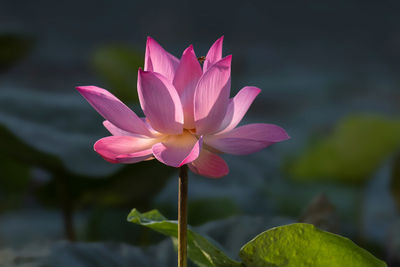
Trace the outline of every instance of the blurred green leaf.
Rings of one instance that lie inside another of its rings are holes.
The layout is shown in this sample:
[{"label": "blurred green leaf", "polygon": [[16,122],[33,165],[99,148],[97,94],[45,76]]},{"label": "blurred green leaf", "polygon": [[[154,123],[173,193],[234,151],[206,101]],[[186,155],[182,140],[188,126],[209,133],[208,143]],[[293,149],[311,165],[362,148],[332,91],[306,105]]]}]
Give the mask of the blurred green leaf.
[{"label": "blurred green leaf", "polygon": [[[90,176],[80,175],[69,172],[65,169],[60,169],[55,172],[55,177],[64,181],[65,185],[68,189],[68,193],[74,200],[78,207],[83,206],[93,205],[99,208],[102,207],[108,208],[113,207],[128,208],[134,205],[141,208],[147,208],[154,197],[163,187],[170,177],[172,172],[177,171],[173,168],[167,167],[159,162],[153,161],[140,162],[140,163],[124,165],[114,174],[94,179]],[[58,190],[59,182],[54,179],[41,188],[40,193],[41,200],[50,206],[58,196]]]},{"label": "blurred green leaf", "polygon": [[396,222],[394,222],[388,230],[388,234],[386,235],[385,244],[385,248],[387,257],[387,261],[389,266],[399,266],[400,264],[400,219],[398,218]]},{"label": "blurred green leaf", "polygon": [[104,241],[113,241],[117,240],[129,244],[144,246],[148,246],[160,242],[164,237],[151,230],[140,226],[132,227],[132,224],[126,222],[126,216],[127,208],[119,208],[114,206],[106,208],[96,207],[90,214],[85,228],[85,240],[90,242],[97,241],[95,242]]},{"label": "blurred green leaf", "polygon": [[348,117],[339,123],[332,134],[317,141],[295,160],[286,166],[295,179],[302,180],[334,180],[348,182],[362,182],[372,174],[386,157],[393,153],[400,148],[400,120],[396,119],[390,119],[380,116],[374,116],[363,115]]},{"label": "blurred green leaf", "polygon": [[59,181],[62,180],[64,185],[68,191],[68,195],[72,198],[74,202],[78,202],[84,205],[91,205],[110,206],[114,205],[130,207],[133,204],[139,207],[147,207],[155,195],[159,192],[175,169],[167,167],[160,163],[155,161],[147,161],[136,164],[124,165],[115,173],[96,179],[91,176],[78,174],[69,170],[58,157],[49,154],[41,151],[24,142],[5,127],[0,124],[0,151],[7,151],[7,158],[0,163],[1,186],[0,191],[3,189],[9,192],[13,189],[22,191],[25,190],[29,180],[29,171],[31,167],[39,167],[49,172],[54,178],[42,185],[38,193],[41,200],[48,205],[56,205],[59,198]]},{"label": "blurred green leaf", "polygon": [[[82,196],[81,200],[83,204],[94,204],[97,206],[110,207],[114,206],[125,207],[130,207],[134,204],[142,208],[147,208],[154,196],[160,191],[171,176],[177,170],[174,168],[168,167],[155,160],[125,165],[117,173],[102,180],[101,186],[88,188],[88,186],[81,189]],[[86,178],[88,183],[89,181],[94,179]]]},{"label": "blurred green leaf", "polygon": [[[240,264],[226,256],[222,251],[218,249],[203,237],[188,228],[188,257],[199,266],[240,266]],[[135,209],[134,208],[128,216],[128,221],[144,226],[148,227],[167,236],[171,236],[173,239],[177,239],[177,222],[168,220],[156,210],[153,210],[142,214]]]},{"label": "blurred green leaf", "polygon": [[390,188],[391,186],[391,192],[393,196],[398,210],[400,210],[400,154],[398,154],[395,158],[393,162],[391,177]]},{"label": "blurred green leaf", "polygon": [[299,222],[308,223],[313,225],[323,230],[331,232],[338,232],[339,226],[339,219],[336,213],[336,208],[329,199],[326,194],[320,193],[312,200],[304,210],[299,218]]},{"label": "blurred green leaf", "polygon": [[[108,134],[101,124],[103,120],[91,106],[80,96],[78,92],[72,91],[68,94],[54,93],[30,90],[23,90],[11,87],[0,90],[0,125],[4,125],[14,136],[18,138],[18,142],[22,142],[48,158],[55,158],[71,172],[96,177],[107,176],[115,172],[123,166],[105,162],[98,154],[93,152],[92,144],[98,139]],[[20,153],[19,149],[15,149],[11,146],[5,151],[10,151],[10,153],[19,153],[19,156],[26,157],[31,155]],[[38,157],[30,157],[35,160],[45,160]]]},{"label": "blurred green leaf", "polygon": [[189,201],[188,208],[188,217],[190,225],[199,225],[211,221],[228,217],[239,213],[239,207],[235,203],[235,202],[228,198],[209,198],[205,199],[198,199]]},{"label": "blurred green leaf", "polygon": [[[173,246],[166,240],[150,247],[145,247],[131,246],[124,243],[114,242],[91,242],[87,243],[79,242],[57,242],[49,248],[45,249],[46,254],[34,265],[29,263],[38,257],[39,253],[35,251],[36,246],[30,246],[27,248],[17,250],[14,257],[1,257],[0,262],[5,258],[5,262],[16,263],[22,263],[17,265],[3,265],[10,267],[21,267],[25,266],[34,267],[88,267],[126,267],[130,266],[135,267],[169,267],[178,265],[174,255]],[[33,255],[28,260],[26,255]],[[10,249],[6,249],[9,251],[14,252]]]},{"label": "blurred green leaf", "polygon": [[137,74],[138,68],[142,66],[144,60],[142,51],[139,51],[132,47],[125,45],[109,45],[98,48],[94,53],[92,59],[92,64],[96,72],[102,77],[109,88],[108,89],[116,95],[120,99],[127,102],[138,102],[137,89]]},{"label": "blurred green leaf", "polygon": [[[27,170],[20,166],[33,166],[42,167],[48,169],[58,168],[62,165],[60,161],[55,157],[39,151],[27,144],[22,141],[12,133],[4,126],[0,125],[0,151],[7,151],[7,159],[13,162],[11,166],[7,165],[2,171],[6,172],[10,172],[16,174],[20,174],[25,175],[27,174]],[[18,169],[15,165],[19,166]]]},{"label": "blurred green leaf", "polygon": [[0,180],[0,190],[8,192],[18,192],[22,190],[25,190],[27,185],[29,181],[29,168],[23,164],[10,158],[0,156],[0,177],[3,177]]},{"label": "blurred green leaf", "polygon": [[244,264],[249,267],[256,266],[273,266],[277,267],[320,266],[332,267],[341,266],[364,267],[371,266],[387,266],[384,262],[376,258],[371,254],[358,246],[348,239],[331,233],[320,230],[309,224],[298,223],[289,225],[273,228],[262,233],[257,236],[247,244],[243,246],[240,252],[240,256]]},{"label": "blurred green leaf", "polygon": [[30,179],[30,169],[26,166],[15,160],[4,155],[0,157],[0,210],[15,208],[21,204],[22,204],[25,194],[26,194]]},{"label": "blurred green leaf", "polygon": [[10,67],[23,58],[29,53],[32,48],[33,44],[33,39],[30,37],[25,35],[14,33],[0,33],[0,72],[7,70]]}]

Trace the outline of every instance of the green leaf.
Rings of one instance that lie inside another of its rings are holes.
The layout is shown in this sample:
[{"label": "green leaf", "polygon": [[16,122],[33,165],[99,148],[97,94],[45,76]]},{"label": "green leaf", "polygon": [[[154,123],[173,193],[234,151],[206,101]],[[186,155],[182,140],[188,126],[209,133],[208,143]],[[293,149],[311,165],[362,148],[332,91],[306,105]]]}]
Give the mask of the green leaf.
[{"label": "green leaf", "polygon": [[246,267],[257,266],[273,266],[278,267],[283,266],[287,267],[294,266],[298,267],[305,266],[322,266],[326,267],[349,266],[355,267],[382,266],[387,266],[384,262],[376,258],[371,254],[358,246],[348,239],[331,233],[320,230],[309,224],[296,223],[289,225],[273,228],[262,233],[257,236],[251,241],[241,248],[240,255]]},{"label": "green leaf", "polygon": [[103,79],[109,88],[107,88],[123,101],[133,102],[137,102],[138,98],[137,93],[137,72],[139,67],[142,66],[144,60],[142,53],[131,47],[126,45],[109,45],[98,48],[94,53],[92,57],[92,64],[95,70]]},{"label": "green leaf", "polygon": [[400,120],[396,119],[390,119],[380,116],[361,115],[348,117],[339,123],[332,134],[316,142],[312,145],[301,155],[297,159],[287,166],[289,171],[295,179],[302,180],[331,180],[351,182],[355,183],[365,181],[379,166],[384,159],[400,148]]},{"label": "green leaf", "polygon": [[[239,266],[241,264],[231,259],[202,236],[189,229],[188,230],[188,257],[199,266]],[[135,209],[133,209],[128,216],[128,221],[144,226],[148,227],[167,236],[171,236],[173,240],[177,238],[177,222],[175,221],[168,220],[156,210],[153,210],[145,213],[141,213]]]}]

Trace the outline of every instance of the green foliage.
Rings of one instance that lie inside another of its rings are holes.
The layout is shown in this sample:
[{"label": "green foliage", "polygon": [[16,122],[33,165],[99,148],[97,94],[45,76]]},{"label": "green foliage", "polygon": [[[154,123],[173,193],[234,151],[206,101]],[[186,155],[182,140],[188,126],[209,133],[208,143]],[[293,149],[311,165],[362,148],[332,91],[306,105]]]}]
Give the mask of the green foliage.
[{"label": "green foliage", "polygon": [[8,209],[18,207],[22,203],[24,194],[28,191],[29,177],[29,168],[22,164],[6,157],[0,156],[0,210]]},{"label": "green foliage", "polygon": [[30,179],[30,167],[40,167],[53,170],[53,168],[57,168],[62,165],[56,158],[41,152],[24,143],[15,136],[4,126],[0,125],[0,151],[7,151],[7,156],[0,156],[0,176],[1,178],[0,183],[1,203],[0,208],[15,207],[22,199],[24,193],[28,190],[28,186]]},{"label": "green foliage", "polygon": [[27,36],[19,34],[13,33],[0,33],[0,72],[4,71],[26,56],[30,51],[33,45],[33,39]]},{"label": "green foliage", "polygon": [[339,123],[331,135],[316,142],[310,147],[292,163],[288,165],[289,171],[295,179],[302,180],[333,180],[357,183],[362,182],[370,176],[384,159],[400,148],[400,120],[394,119],[389,119],[379,116],[373,116],[362,115],[358,116],[351,116]]},{"label": "green foliage", "polygon": [[[37,150],[29,145],[23,142],[17,137],[10,132],[5,126],[0,125],[0,151],[7,151],[7,157],[9,161],[14,161],[19,162],[13,164],[21,164],[40,167],[50,168],[56,168],[60,166],[61,162],[57,160],[57,158]],[[11,170],[10,166],[9,168],[8,168],[3,171]]]},{"label": "green foliage", "polygon": [[391,176],[391,180],[390,184],[391,192],[395,201],[396,205],[398,210],[400,210],[400,154],[398,154],[395,158],[393,163]]},{"label": "green foliage", "polygon": [[155,161],[146,161],[141,163],[125,165],[115,173],[105,177],[94,179],[90,176],[80,175],[72,173],[64,168],[57,170],[54,175],[56,179],[53,179],[41,188],[39,192],[41,200],[49,205],[54,204],[54,200],[58,198],[60,182],[67,192],[68,196],[72,198],[77,207],[94,205],[99,208],[122,207],[127,207],[133,205],[143,208],[148,207],[153,198],[162,188],[168,180],[168,178],[175,170]]},{"label": "green foliage", "polygon": [[[189,229],[188,232],[188,257],[199,266],[240,266],[240,264],[226,256],[222,251],[217,248],[206,239],[200,235]],[[142,214],[134,208],[128,216],[128,221],[151,228],[152,229],[165,235],[170,236],[175,240],[177,237],[177,222],[168,220],[156,210],[153,210]]]},{"label": "green foliage", "polygon": [[96,208],[90,213],[84,232],[84,240],[91,242],[95,241],[100,242],[106,240],[118,241],[134,245],[147,246],[155,244],[161,241],[163,237],[150,229],[144,229],[140,226],[134,227],[129,223],[126,222],[126,208],[119,208],[115,206],[110,207]]},{"label": "green foliage", "polygon": [[17,192],[21,190],[25,190],[28,182],[29,172],[29,168],[22,164],[6,157],[0,157],[0,177],[3,177],[0,181],[0,188],[7,192]]},{"label": "green foliage", "polygon": [[198,199],[189,201],[188,208],[188,217],[190,225],[199,225],[211,221],[228,217],[239,213],[239,207],[231,199],[227,198],[208,198],[206,199]]},{"label": "green foliage", "polygon": [[299,222],[308,223],[313,225],[323,230],[333,232],[337,232],[339,227],[339,219],[336,213],[336,208],[333,204],[329,199],[326,194],[322,193],[314,197],[314,198],[303,211],[299,219]]},{"label": "green foliage", "polygon": [[[11,88],[0,90],[0,125],[4,125],[13,137],[13,141],[16,137],[18,142],[30,147],[29,153],[24,153],[19,148],[14,146],[4,138],[7,154],[18,154],[17,156],[23,158],[29,158],[35,161],[47,161],[47,167],[61,164],[74,173],[97,177],[110,175],[123,166],[106,163],[98,154],[93,152],[92,145],[98,138],[107,135],[107,131],[101,126],[102,118],[85,101],[76,91],[70,94],[53,93]],[[33,149],[45,158],[38,157],[38,153],[30,153]]]},{"label": "green foliage", "polygon": [[[108,134],[101,124],[102,119],[77,93],[71,94],[53,94],[24,90],[1,90],[0,95],[0,151],[6,152],[0,155],[0,212],[6,209],[16,209],[34,197],[44,206],[61,208],[64,214],[69,214],[75,210],[82,208],[89,209],[93,206],[100,210],[125,209],[134,206],[147,209],[155,195],[162,189],[175,168],[168,167],[154,160],[128,165],[107,163],[93,150],[92,145],[96,139]],[[92,227],[92,232],[86,236],[92,240],[102,238],[109,240],[116,238],[126,241],[122,227],[117,226],[114,237],[104,233],[108,230],[109,225],[98,223],[97,227]],[[38,179],[33,179],[32,170],[42,170],[36,173]]]},{"label": "green foliage", "polygon": [[294,266],[298,267],[305,266],[323,266],[327,267],[348,266],[356,267],[379,266],[386,266],[386,264],[376,258],[371,254],[358,246],[348,239],[328,232],[322,231],[309,224],[299,223],[273,228],[260,234],[251,241],[242,247],[240,254],[244,264],[249,267],[254,266],[260,266],[289,267]]},{"label": "green foliage", "polygon": [[[258,235],[252,240],[242,247],[240,251],[240,256],[244,263],[241,264],[229,258],[203,237],[189,229],[188,232],[188,257],[195,263],[200,266],[215,266],[219,267],[228,266],[272,266],[276,267],[305,266],[324,266],[328,267],[332,266],[372,266],[386,266],[386,264],[355,244],[349,239],[327,232],[320,230],[309,224],[298,223],[289,225],[273,228]],[[156,210],[153,210],[142,214],[134,208],[128,216],[128,221],[144,226],[148,227],[156,231],[173,238],[174,243],[176,243],[177,233],[177,222],[168,220]]]},{"label": "green foliage", "polygon": [[136,89],[137,85],[137,74],[138,68],[142,66],[144,59],[141,52],[129,46],[123,45],[108,45],[110,46],[99,47],[94,53],[92,59],[92,64],[95,70],[104,80],[109,88],[107,88],[122,100],[129,102],[137,102],[138,98]]},{"label": "green foliage", "polygon": [[14,201],[18,194],[21,198],[28,189],[31,168],[39,168],[49,174],[50,179],[43,181],[34,188],[34,192],[44,204],[51,206],[57,206],[60,199],[60,190],[67,196],[72,199],[76,207],[92,205],[99,207],[109,207],[113,205],[120,207],[130,207],[134,205],[141,208],[147,208],[154,195],[159,192],[175,169],[167,167],[156,161],[150,161],[127,165],[108,163],[93,151],[92,146],[96,139],[108,134],[101,124],[102,119],[77,93],[71,94],[53,94],[24,90],[1,90],[0,95],[0,149],[7,153],[0,156],[0,189],[1,197],[5,197],[4,191],[10,192],[6,195],[14,198],[9,201],[17,205],[19,201]]},{"label": "green foliage", "polygon": [[9,203],[17,204],[23,193],[26,192],[30,178],[29,170],[33,167],[38,167],[50,173],[53,179],[41,185],[36,192],[42,202],[50,206],[56,206],[60,198],[60,190],[76,205],[94,205],[102,207],[117,206],[121,207],[135,205],[139,207],[147,207],[156,193],[158,193],[167,181],[169,176],[176,169],[167,167],[160,163],[153,161],[142,162],[137,164],[125,165],[115,173],[101,178],[95,179],[91,176],[78,174],[69,170],[58,157],[48,154],[37,149],[24,142],[17,137],[5,127],[0,125],[0,151],[7,151],[7,156],[4,160],[0,155],[0,190],[2,203],[5,207],[9,207]]}]

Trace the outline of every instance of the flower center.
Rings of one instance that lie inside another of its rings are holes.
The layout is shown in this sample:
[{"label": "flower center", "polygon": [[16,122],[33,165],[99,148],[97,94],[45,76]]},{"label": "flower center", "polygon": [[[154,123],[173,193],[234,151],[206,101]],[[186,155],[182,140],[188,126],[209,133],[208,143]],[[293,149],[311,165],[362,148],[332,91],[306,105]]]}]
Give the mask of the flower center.
[{"label": "flower center", "polygon": [[202,64],[203,64],[206,58],[205,56],[200,56],[202,57],[198,57],[198,61]]},{"label": "flower center", "polygon": [[197,138],[190,130],[184,129],[183,133],[178,135],[169,135],[166,140],[167,144],[169,142],[173,143],[177,146],[182,147],[186,147],[192,145],[196,142],[197,142]]},{"label": "flower center", "polygon": [[194,135],[196,134],[196,129],[194,128],[192,129],[184,129],[184,131],[186,131]]}]

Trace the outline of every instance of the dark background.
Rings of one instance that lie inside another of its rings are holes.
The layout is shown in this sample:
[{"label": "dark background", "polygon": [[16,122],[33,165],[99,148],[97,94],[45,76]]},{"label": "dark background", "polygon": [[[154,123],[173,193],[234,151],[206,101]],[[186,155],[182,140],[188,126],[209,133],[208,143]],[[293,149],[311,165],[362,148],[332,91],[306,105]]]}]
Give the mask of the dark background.
[{"label": "dark background", "polygon": [[[218,241],[230,256],[237,258],[238,249],[258,233],[271,227],[299,220],[314,223],[319,227],[346,236],[393,266],[400,263],[400,219],[399,215],[400,191],[399,153],[400,141],[400,78],[400,3],[395,1],[325,1],[321,2],[301,1],[124,1],[3,1],[0,5],[0,264],[15,266],[44,264],[62,266],[123,266],[133,262],[140,266],[174,265],[175,255],[169,240],[126,222],[126,217],[132,207],[144,211],[156,208],[171,219],[176,217],[177,172],[173,169],[165,167],[154,161],[125,166],[112,165],[102,160],[92,149],[93,142],[108,134],[101,125],[102,119],[73,88],[78,85],[96,85],[108,89],[139,112],[136,97],[136,77],[138,67],[143,65],[146,37],[151,35],[167,50],[178,57],[187,46],[193,43],[197,56],[203,56],[216,39],[224,35],[224,55],[233,54],[232,77],[232,95],[245,85],[253,85],[263,89],[243,122],[262,122],[278,124],[287,130],[292,139],[250,156],[237,157],[225,156],[231,170],[229,175],[219,180],[212,180],[191,174],[189,184],[189,222]],[[65,238],[78,240],[77,244],[65,242]]]}]

